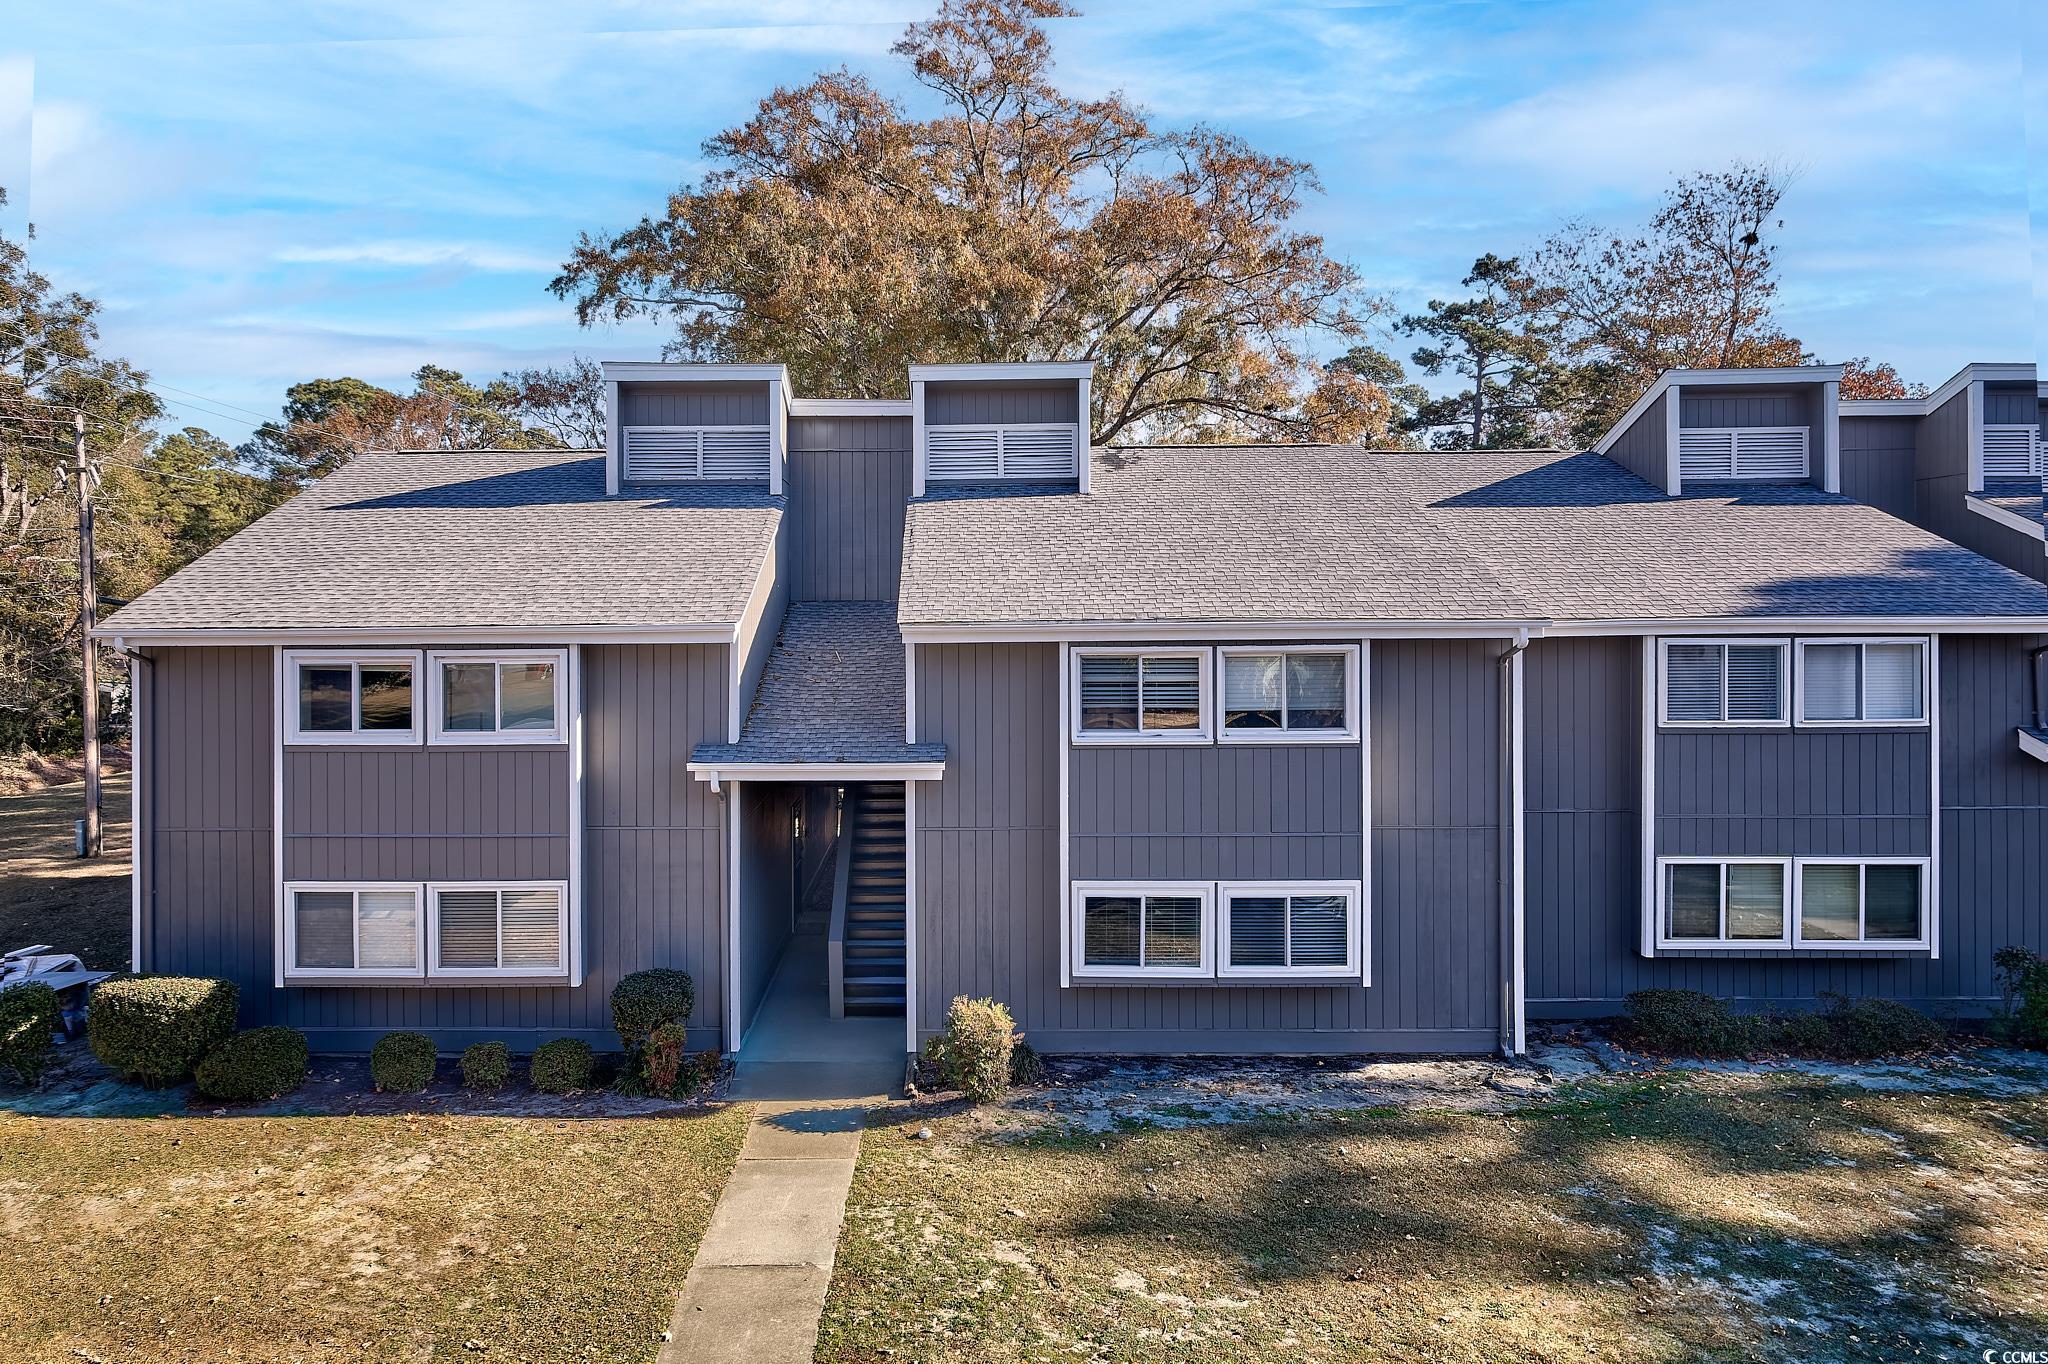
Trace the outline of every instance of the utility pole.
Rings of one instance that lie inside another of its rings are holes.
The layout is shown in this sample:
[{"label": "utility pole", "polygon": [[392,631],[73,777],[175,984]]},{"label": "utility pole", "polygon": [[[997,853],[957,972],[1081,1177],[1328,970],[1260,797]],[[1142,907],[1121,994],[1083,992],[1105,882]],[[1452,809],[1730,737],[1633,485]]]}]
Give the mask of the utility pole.
[{"label": "utility pole", "polygon": [[96,627],[97,590],[93,534],[94,526],[92,472],[87,455],[85,415],[75,410],[73,417],[80,573],[82,654],[81,711],[85,774],[85,809],[81,857],[96,858],[103,854],[102,806],[96,649],[93,632]]}]

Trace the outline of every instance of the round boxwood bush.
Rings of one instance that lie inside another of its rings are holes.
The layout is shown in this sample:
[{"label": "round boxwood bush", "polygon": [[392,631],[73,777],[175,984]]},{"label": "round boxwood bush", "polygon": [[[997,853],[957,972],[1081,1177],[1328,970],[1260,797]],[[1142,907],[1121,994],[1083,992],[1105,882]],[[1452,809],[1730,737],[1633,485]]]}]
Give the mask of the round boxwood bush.
[{"label": "round boxwood bush", "polygon": [[45,983],[29,982],[0,992],[0,1071],[10,1072],[24,1084],[35,1084],[46,1067],[54,1047],[54,1035],[62,1025],[61,1006],[57,992]]},{"label": "round boxwood bush", "polygon": [[465,1087],[473,1091],[486,1092],[498,1090],[508,1081],[510,1074],[510,1053],[505,1043],[498,1041],[475,1043],[463,1052],[460,1061]]},{"label": "round boxwood bush", "polygon": [[422,1033],[401,1031],[385,1035],[374,1044],[370,1056],[371,1073],[376,1089],[386,1092],[413,1093],[426,1089],[434,1079],[437,1051],[433,1041]]},{"label": "round boxwood bush", "polygon": [[87,1029],[90,1048],[107,1065],[127,1078],[153,1085],[171,1085],[188,1078],[199,1061],[234,1032],[238,1001],[238,987],[225,980],[166,976],[136,976],[105,981],[94,990],[88,1004]]},{"label": "round boxwood bush", "polygon": [[610,994],[610,1005],[615,1028],[629,1054],[637,1052],[656,1029],[667,1024],[683,1022],[694,1008],[694,984],[688,972],[669,968],[655,968],[632,973],[621,979]]},{"label": "round boxwood bush", "polygon": [[308,1065],[308,1046],[305,1036],[295,1028],[268,1026],[236,1033],[211,1051],[199,1064],[193,1077],[196,1091],[217,1100],[244,1102],[272,1099],[295,1090],[304,1080]]},{"label": "round boxwood bush", "polygon": [[594,1054],[588,1043],[578,1039],[558,1039],[541,1045],[534,1053],[529,1063],[529,1079],[534,1089],[547,1093],[564,1094],[590,1088],[594,1068]]}]

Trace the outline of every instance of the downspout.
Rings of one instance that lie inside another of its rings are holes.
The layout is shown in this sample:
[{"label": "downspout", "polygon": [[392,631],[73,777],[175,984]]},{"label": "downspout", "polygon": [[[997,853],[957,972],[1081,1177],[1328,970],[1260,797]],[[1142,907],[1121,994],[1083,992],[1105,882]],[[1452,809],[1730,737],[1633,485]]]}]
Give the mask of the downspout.
[{"label": "downspout", "polygon": [[2036,729],[2048,731],[2048,687],[2044,687],[2044,673],[2042,662],[2044,655],[2048,655],[2048,645],[2041,645],[2029,650],[2027,656],[2029,667],[2029,679],[2033,702],[2033,722]]},{"label": "downspout", "polygon": [[1512,1058],[1523,1051],[1523,911],[1521,866],[1522,850],[1522,724],[1519,662],[1529,643],[1527,631],[1521,631],[1498,657],[1500,696],[1501,831],[1498,859],[1502,957],[1502,1003],[1499,1044],[1502,1055]]}]

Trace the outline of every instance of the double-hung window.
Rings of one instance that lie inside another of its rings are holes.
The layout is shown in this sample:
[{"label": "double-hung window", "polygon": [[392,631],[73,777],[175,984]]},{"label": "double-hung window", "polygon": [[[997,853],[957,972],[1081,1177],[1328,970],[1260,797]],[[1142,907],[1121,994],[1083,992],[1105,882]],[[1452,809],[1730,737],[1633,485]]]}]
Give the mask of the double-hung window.
[{"label": "double-hung window", "polygon": [[1797,941],[1800,946],[1819,948],[1870,947],[1879,948],[1924,947],[1929,943],[1926,903],[1928,862],[1922,859],[1846,859],[1806,858],[1797,861]]},{"label": "double-hung window", "polygon": [[301,882],[286,887],[284,958],[287,978],[314,979],[371,976],[417,977],[423,974],[425,953],[419,884]]},{"label": "double-hung window", "polygon": [[1213,974],[1212,962],[1214,886],[1208,883],[1169,884],[1081,883],[1075,887],[1074,912],[1075,976],[1120,976],[1206,977]]},{"label": "double-hung window", "polygon": [[1260,884],[1224,883],[1220,889],[1219,975],[1226,976],[1358,977],[1361,969],[1360,887],[1356,882]]},{"label": "double-hung window", "polygon": [[1668,947],[1783,947],[1789,945],[1791,858],[1726,859],[1666,858],[1660,864],[1659,943]]},{"label": "double-hung window", "polygon": [[1226,742],[1356,741],[1359,734],[1359,651],[1354,645],[1282,649],[1253,647],[1220,649],[1223,718],[1221,737]]},{"label": "double-hung window", "polygon": [[1660,721],[1667,726],[1782,726],[1790,723],[1790,646],[1788,640],[1708,640],[1668,639],[1660,641]]},{"label": "double-hung window", "polygon": [[1073,656],[1074,738],[1079,742],[1109,743],[1207,741],[1211,731],[1208,679],[1209,649],[1124,650],[1120,649],[1076,649]]},{"label": "double-hung window", "polygon": [[420,713],[414,692],[420,657],[415,653],[344,654],[327,651],[287,651],[284,656],[284,727],[288,744],[418,744],[420,736]]},{"label": "double-hung window", "polygon": [[556,976],[566,971],[567,914],[565,888],[560,882],[525,882],[500,884],[440,883],[429,884],[431,971],[436,976]]},{"label": "double-hung window", "polygon": [[431,718],[430,741],[436,744],[540,744],[564,741],[566,658],[564,650],[512,653],[435,652],[427,656]]},{"label": "double-hung window", "polygon": [[1851,640],[1815,639],[1798,641],[1799,723],[1809,725],[1921,725],[1927,723],[1926,642],[1919,639],[1873,639]]}]

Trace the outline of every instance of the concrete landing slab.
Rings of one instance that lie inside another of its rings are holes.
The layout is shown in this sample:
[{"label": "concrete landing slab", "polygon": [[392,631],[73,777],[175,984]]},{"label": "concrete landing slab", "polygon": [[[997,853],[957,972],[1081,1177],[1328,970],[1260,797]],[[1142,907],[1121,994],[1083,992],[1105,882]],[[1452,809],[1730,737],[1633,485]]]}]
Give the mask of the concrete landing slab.
[{"label": "concrete landing slab", "polygon": [[754,1061],[742,1056],[736,1066],[728,1093],[735,1100],[802,1101],[836,1100],[880,1102],[899,1094],[905,1066],[900,1057],[862,1061]]},{"label": "concrete landing slab", "polygon": [[703,1266],[693,1267],[672,1319],[670,1337],[659,1352],[659,1364],[806,1364],[813,1359],[820,1319],[831,1275],[829,1266]]}]

